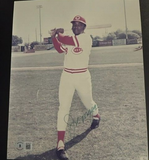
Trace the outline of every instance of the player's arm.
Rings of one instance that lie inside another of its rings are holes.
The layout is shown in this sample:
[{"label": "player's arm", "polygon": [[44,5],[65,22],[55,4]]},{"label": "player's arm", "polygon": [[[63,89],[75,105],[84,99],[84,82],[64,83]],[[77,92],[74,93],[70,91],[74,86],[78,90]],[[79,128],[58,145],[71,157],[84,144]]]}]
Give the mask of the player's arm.
[{"label": "player's arm", "polygon": [[79,42],[76,36],[69,36],[63,35],[64,31],[64,29],[62,28],[57,28],[59,29],[54,28],[56,29],[51,30],[50,35],[51,33],[51,37],[56,37],[57,34],[57,40],[61,43],[67,45],[75,46],[79,46]]},{"label": "player's arm", "polygon": [[58,37],[57,37],[60,42],[66,45],[79,46],[79,42],[76,36],[68,36],[61,34],[63,33],[58,33]]},{"label": "player's arm", "polygon": [[61,42],[58,41],[60,40],[56,39],[58,38],[54,36],[53,38],[52,36],[52,41],[55,49],[60,53],[67,53],[67,48],[63,46]]},{"label": "player's arm", "polygon": [[51,36],[54,47],[59,53],[67,53],[67,48],[63,47],[61,42],[59,42],[56,36],[57,34],[57,29],[55,29],[57,28],[53,29],[49,32]]}]

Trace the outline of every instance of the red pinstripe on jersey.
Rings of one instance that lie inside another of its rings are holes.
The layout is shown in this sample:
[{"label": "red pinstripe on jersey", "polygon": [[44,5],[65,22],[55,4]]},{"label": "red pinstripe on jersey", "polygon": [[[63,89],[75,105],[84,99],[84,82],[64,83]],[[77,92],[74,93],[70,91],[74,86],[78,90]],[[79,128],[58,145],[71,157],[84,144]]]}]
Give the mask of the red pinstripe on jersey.
[{"label": "red pinstripe on jersey", "polygon": [[74,36],[75,38],[76,44],[77,42],[77,47],[79,47],[79,42],[76,36]]},{"label": "red pinstripe on jersey", "polygon": [[87,68],[75,69],[64,68],[64,72],[65,71],[69,73],[73,73],[71,74],[76,73],[80,73],[88,71],[87,70]]}]

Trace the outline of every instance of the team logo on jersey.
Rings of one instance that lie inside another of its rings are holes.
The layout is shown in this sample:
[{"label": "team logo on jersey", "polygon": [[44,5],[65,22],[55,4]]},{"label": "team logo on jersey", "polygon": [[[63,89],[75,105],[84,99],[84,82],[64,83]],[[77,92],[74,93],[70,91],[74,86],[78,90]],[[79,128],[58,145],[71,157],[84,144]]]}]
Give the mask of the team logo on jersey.
[{"label": "team logo on jersey", "polygon": [[74,47],[73,49],[72,47],[72,52],[73,54],[77,54],[77,55],[82,53],[83,51],[83,49],[79,47]]}]

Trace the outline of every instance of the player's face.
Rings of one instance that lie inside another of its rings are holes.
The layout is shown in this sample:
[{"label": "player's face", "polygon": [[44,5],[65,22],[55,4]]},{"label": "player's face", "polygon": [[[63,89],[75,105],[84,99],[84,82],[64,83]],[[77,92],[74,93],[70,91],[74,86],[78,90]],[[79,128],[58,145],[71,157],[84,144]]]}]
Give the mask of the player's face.
[{"label": "player's face", "polygon": [[78,35],[84,32],[85,26],[83,23],[79,22],[73,22],[72,29],[73,33],[76,35]]}]

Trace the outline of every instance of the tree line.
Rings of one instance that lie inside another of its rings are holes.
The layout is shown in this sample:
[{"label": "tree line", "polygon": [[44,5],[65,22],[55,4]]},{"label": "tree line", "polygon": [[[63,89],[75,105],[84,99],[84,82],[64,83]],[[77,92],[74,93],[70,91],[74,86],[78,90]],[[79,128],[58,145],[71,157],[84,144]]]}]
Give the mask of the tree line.
[{"label": "tree line", "polygon": [[[94,42],[95,41],[102,41],[102,40],[106,41],[118,39],[126,39],[126,32],[121,30],[122,29],[119,29],[114,32],[109,33],[105,36],[102,37],[98,36],[93,37],[91,34],[91,37]],[[142,35],[141,31],[137,30],[131,30],[133,31],[128,31],[127,34],[128,35],[128,39],[137,39],[142,37]],[[22,44],[23,42],[22,38],[15,35],[12,35],[12,46],[17,46],[18,44]],[[34,41],[30,43],[31,48],[35,47],[34,46],[34,45],[38,45],[39,43],[40,42]],[[23,45],[27,46],[30,44],[26,43]]]},{"label": "tree line", "polygon": [[[102,37],[98,36],[93,37],[91,34],[91,36],[94,42],[95,41],[99,41],[103,40],[106,41],[118,39],[126,39],[126,32],[121,30],[122,29],[118,29],[118,30],[114,32],[108,33],[108,35]],[[127,31],[128,40],[129,39],[137,39],[142,37],[142,35],[141,31],[137,30],[133,30],[131,31]]]}]

